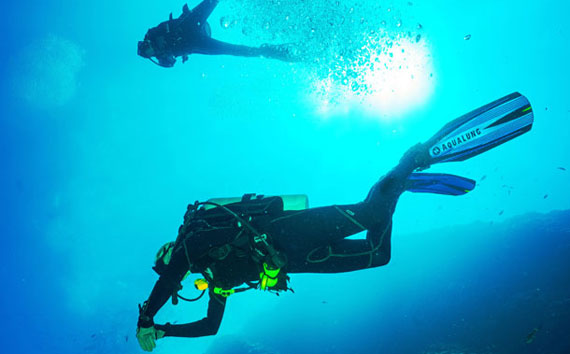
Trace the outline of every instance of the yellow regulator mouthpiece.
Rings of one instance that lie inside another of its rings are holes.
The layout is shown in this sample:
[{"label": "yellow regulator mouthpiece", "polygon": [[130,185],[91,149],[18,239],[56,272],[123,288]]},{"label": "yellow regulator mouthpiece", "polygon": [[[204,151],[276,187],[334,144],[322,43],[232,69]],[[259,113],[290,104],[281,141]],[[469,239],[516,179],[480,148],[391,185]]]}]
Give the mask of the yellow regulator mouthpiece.
[{"label": "yellow regulator mouthpiece", "polygon": [[278,282],[278,275],[280,271],[280,269],[279,268],[275,269],[270,269],[267,264],[268,263],[263,263],[263,272],[260,273],[260,289],[263,290],[267,290],[267,288],[270,288],[275,286]]}]

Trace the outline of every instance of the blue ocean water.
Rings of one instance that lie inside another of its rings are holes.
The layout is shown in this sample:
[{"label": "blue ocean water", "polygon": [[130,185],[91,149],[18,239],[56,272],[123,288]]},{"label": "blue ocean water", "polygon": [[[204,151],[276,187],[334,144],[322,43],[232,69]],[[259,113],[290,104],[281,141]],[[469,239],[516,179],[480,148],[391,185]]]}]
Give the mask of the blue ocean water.
[{"label": "blue ocean water", "polygon": [[[570,135],[568,94],[570,47],[569,5],[562,1],[386,1],[222,0],[210,18],[213,38],[248,45],[297,43],[312,59],[292,64],[270,59],[196,55],[168,70],[136,56],[136,45],[148,28],[181,12],[183,2],[76,2],[31,0],[0,4],[4,55],[0,57],[1,234],[5,245],[2,270],[2,353],[140,353],[135,334],[138,304],[146,299],[157,277],[151,268],[157,248],[174,239],[188,203],[213,197],[239,196],[251,192],[273,195],[306,193],[312,207],[361,201],[372,184],[399,160],[408,147],[426,139],[451,119],[516,90],[527,96],[534,107],[535,123],[530,133],[466,162],[436,165],[430,171],[452,173],[476,179],[476,190],[463,197],[410,194],[401,196],[394,218],[392,261],[385,267],[338,275],[292,275],[293,294],[272,295],[254,291],[230,298],[220,332],[215,337],[159,340],[156,353],[570,353],[570,298]],[[157,316],[157,322],[190,322],[204,317],[206,300],[194,304],[166,305]]]}]

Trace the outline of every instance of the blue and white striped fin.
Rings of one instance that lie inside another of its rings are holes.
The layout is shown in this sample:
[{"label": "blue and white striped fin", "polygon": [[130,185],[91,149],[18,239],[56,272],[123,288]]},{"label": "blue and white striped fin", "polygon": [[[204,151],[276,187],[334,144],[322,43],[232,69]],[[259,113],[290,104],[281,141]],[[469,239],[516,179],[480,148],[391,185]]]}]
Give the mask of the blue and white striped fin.
[{"label": "blue and white striped fin", "polygon": [[454,120],[446,125],[431,139],[427,143],[430,148],[431,164],[442,162],[461,161],[465,160],[493,148],[529,131],[532,127],[533,121],[533,110],[527,98],[517,92],[502,98],[477,109]]}]

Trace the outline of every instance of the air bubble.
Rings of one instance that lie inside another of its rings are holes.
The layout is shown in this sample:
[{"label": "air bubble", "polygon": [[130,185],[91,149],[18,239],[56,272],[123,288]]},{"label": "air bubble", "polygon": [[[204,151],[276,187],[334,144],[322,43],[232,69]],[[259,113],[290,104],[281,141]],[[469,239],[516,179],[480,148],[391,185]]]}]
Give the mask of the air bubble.
[{"label": "air bubble", "polygon": [[222,28],[226,29],[230,28],[232,23],[231,22],[227,17],[221,17],[220,20],[220,24]]}]

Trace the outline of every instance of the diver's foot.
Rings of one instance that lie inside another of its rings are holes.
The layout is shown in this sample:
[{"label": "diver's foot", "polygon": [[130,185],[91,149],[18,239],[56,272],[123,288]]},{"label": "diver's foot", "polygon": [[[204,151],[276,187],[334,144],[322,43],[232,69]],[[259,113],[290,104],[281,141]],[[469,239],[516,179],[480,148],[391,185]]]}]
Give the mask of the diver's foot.
[{"label": "diver's foot", "polygon": [[430,167],[430,163],[431,157],[429,153],[428,146],[424,143],[418,143],[410,148],[403,156],[400,161],[401,164],[408,164],[413,167],[413,170],[419,169],[420,170],[424,170]]}]

